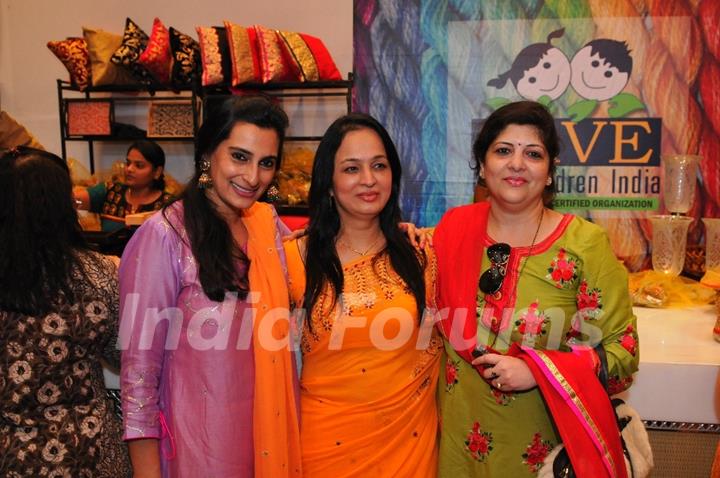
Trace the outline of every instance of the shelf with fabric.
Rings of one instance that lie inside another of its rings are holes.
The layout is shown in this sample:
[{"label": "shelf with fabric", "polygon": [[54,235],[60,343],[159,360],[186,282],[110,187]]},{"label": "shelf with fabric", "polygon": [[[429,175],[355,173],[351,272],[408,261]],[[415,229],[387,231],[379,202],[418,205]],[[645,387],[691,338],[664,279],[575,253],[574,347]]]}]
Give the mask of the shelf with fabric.
[{"label": "shelf with fabric", "polygon": [[[62,157],[68,160],[67,142],[86,142],[88,146],[88,158],[90,173],[95,174],[95,143],[100,142],[131,142],[138,139],[147,138],[159,142],[193,142],[195,133],[199,125],[199,100],[192,88],[175,89],[169,88],[157,88],[149,89],[141,85],[113,85],[89,87],[82,91],[67,81],[57,79],[57,87]],[[136,107],[144,110],[152,118],[151,112],[154,106],[161,103],[183,105],[187,111],[186,117],[173,119],[176,131],[178,124],[182,126],[179,134],[172,135],[172,124],[169,133],[153,134],[136,126],[135,124],[119,123],[115,121],[117,110],[121,108]]]}]

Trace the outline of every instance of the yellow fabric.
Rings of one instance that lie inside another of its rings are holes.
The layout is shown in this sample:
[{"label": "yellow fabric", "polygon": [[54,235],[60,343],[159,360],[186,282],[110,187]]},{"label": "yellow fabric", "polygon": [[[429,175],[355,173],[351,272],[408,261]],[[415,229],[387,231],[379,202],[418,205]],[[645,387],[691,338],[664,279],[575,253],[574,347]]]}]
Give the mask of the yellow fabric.
[{"label": "yellow fabric", "polygon": [[243,83],[250,82],[256,80],[253,56],[253,47],[246,27],[241,26],[228,21],[224,21],[225,26],[228,38],[232,64],[232,85],[237,86]]},{"label": "yellow fabric", "polygon": [[688,278],[668,276],[652,270],[648,270],[629,274],[629,290],[635,306],[678,308],[704,305],[712,303],[715,295],[714,290]]},{"label": "yellow fabric", "polygon": [[[311,313],[312,331],[305,325],[302,338],[303,366],[301,381],[301,438],[303,449],[303,471],[307,477],[435,477],[437,472],[437,423],[436,392],[442,343],[435,333],[429,317],[422,329],[418,327],[417,308],[413,297],[392,269],[386,255],[375,263],[367,256],[344,265],[343,315],[334,321],[329,315],[331,299],[326,293]],[[295,240],[285,245],[290,277],[291,301],[301,303],[305,285],[304,266]],[[377,345],[385,342],[372,339],[374,331],[392,340],[403,329],[412,331],[409,338],[394,349],[381,350]],[[433,287],[436,270],[434,257],[429,256],[426,271],[427,297],[434,297]],[[367,319],[365,327],[350,325],[363,317]],[[342,341],[336,341],[343,324],[347,324]]]},{"label": "yellow fabric", "polygon": [[83,27],[83,35],[87,44],[91,65],[91,80],[93,86],[110,85],[121,85],[134,83],[132,77],[129,71],[112,63],[111,58],[114,52],[122,45],[123,37],[103,30]]},{"label": "yellow fabric", "polygon": [[[300,439],[295,392],[293,385],[294,365],[289,347],[285,346],[276,351],[271,349],[271,339],[283,340],[289,337],[289,313],[288,292],[285,275],[276,245],[279,238],[272,207],[263,203],[256,203],[244,212],[242,220],[248,232],[248,256],[250,260],[249,281],[253,293],[258,293],[254,311],[255,315],[253,339],[255,366],[254,426],[255,466],[255,477],[267,478],[302,477],[300,447]],[[272,322],[271,335],[266,332],[267,320],[271,315],[280,319]]]}]

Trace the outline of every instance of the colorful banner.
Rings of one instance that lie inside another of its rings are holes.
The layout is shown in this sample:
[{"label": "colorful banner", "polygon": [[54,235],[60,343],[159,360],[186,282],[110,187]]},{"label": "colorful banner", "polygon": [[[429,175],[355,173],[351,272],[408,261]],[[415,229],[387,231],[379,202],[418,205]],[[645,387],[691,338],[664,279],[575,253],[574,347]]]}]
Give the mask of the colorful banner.
[{"label": "colorful banner", "polygon": [[[355,0],[355,109],[371,113],[387,126],[399,149],[404,166],[403,207],[408,219],[422,225],[434,225],[448,208],[472,201],[475,179],[470,167],[472,142],[483,121],[493,110],[512,100],[529,99],[546,104],[555,117],[563,148],[555,180],[558,192],[555,208],[582,215],[607,228],[615,253],[633,270],[648,267],[651,232],[647,215],[665,211],[662,201],[662,155],[681,153],[702,155],[695,199],[690,215],[696,218],[720,216],[720,31],[720,3],[711,1],[587,0],[574,1],[488,0],[482,2],[413,0]],[[690,247],[702,241],[703,227],[697,220],[690,231]]]}]

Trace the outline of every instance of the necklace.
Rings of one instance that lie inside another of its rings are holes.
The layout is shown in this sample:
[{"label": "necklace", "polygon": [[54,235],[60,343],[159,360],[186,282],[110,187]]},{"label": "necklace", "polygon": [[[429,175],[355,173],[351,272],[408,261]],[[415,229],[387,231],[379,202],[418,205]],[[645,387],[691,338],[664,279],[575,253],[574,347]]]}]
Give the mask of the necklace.
[{"label": "necklace", "polygon": [[527,255],[519,272],[518,276],[521,276],[523,272],[529,258],[532,254],[533,249],[535,245],[536,240],[540,230],[544,215],[545,208],[543,206],[541,213],[537,228],[534,235]]},{"label": "necklace", "polygon": [[363,251],[355,249],[348,243],[342,239],[338,239],[338,242],[351,251],[359,255],[360,256],[364,256],[368,254],[374,247],[378,242],[382,236],[378,236],[372,243],[368,248]]}]

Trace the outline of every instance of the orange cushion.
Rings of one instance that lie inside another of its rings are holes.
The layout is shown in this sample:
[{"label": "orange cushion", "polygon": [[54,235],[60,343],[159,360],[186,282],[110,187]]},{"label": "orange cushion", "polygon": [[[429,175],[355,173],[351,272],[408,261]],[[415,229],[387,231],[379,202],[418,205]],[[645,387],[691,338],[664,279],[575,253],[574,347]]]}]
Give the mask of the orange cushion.
[{"label": "orange cushion", "polygon": [[137,62],[149,71],[160,84],[166,85],[170,83],[171,76],[172,60],[169,31],[159,18],[154,18],[152,31],[146,48],[141,54]]},{"label": "orange cushion", "polygon": [[300,35],[312,52],[318,67],[320,80],[329,80],[333,81],[338,80],[342,80],[342,76],[336,66],[329,52],[322,41],[318,38],[301,32]]},{"label": "orange cushion", "polygon": [[68,71],[70,76],[70,81],[82,91],[89,86],[91,79],[90,60],[86,41],[82,38],[70,38],[60,41],[48,41],[47,46],[54,55],[61,61]]},{"label": "orange cushion", "polygon": [[288,63],[287,54],[282,46],[282,41],[279,36],[275,31],[259,25],[253,25],[256,33],[261,73],[261,80],[263,83],[284,81],[297,81],[301,78],[294,74],[293,69]]},{"label": "orange cushion", "polygon": [[224,24],[226,31],[231,61],[232,86],[236,86],[244,83],[261,81],[260,68],[257,47],[257,36],[254,29],[241,26],[225,20]]},{"label": "orange cushion", "polygon": [[208,86],[231,83],[232,78],[232,65],[229,48],[228,39],[225,27],[202,27],[198,26],[196,30],[198,34],[198,42],[200,46],[202,69],[202,86]]}]

